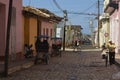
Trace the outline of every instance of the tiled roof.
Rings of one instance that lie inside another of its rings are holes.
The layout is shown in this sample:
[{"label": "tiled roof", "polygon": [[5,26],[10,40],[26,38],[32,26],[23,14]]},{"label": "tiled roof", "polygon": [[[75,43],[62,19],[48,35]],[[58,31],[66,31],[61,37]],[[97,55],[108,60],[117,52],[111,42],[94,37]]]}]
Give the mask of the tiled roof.
[{"label": "tiled roof", "polygon": [[63,18],[55,15],[55,14],[48,10],[43,8],[34,8],[30,6],[25,6],[27,7],[23,7],[23,11],[27,11],[28,12],[36,15],[39,16],[47,18],[53,21],[61,21]]},{"label": "tiled roof", "polygon": [[50,15],[50,19],[54,20],[58,20],[59,21],[60,19],[60,22],[62,18],[63,20],[63,18],[56,15],[50,11],[46,9],[42,8],[38,8],[39,10],[45,13]]},{"label": "tiled roof", "polygon": [[26,11],[34,14],[42,17],[50,17],[50,15],[43,12],[35,8],[28,6],[27,7],[23,7],[23,11]]}]

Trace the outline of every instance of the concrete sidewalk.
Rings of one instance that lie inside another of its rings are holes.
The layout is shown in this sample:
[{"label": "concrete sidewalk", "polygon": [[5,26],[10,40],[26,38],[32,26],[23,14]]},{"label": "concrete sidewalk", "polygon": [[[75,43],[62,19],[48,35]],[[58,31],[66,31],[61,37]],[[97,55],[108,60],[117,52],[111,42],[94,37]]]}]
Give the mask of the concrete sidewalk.
[{"label": "concrete sidewalk", "polygon": [[[18,71],[29,68],[30,67],[34,65],[34,58],[29,58],[31,59],[24,59],[16,61],[13,61],[8,64],[8,74],[14,73],[14,72]],[[0,66],[0,74],[3,74],[4,72],[4,63],[1,63]]]}]

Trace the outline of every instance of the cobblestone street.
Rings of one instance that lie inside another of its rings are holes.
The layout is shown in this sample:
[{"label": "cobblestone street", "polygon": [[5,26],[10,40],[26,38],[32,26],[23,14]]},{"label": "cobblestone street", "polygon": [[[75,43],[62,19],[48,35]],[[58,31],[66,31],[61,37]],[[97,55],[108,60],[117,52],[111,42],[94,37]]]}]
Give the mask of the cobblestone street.
[{"label": "cobblestone street", "polygon": [[78,52],[74,52],[70,51],[72,52],[64,52],[62,55],[62,57],[54,57],[50,58],[49,65],[46,65],[42,63],[35,65],[25,70],[19,71],[12,74],[6,78],[1,78],[0,80],[120,80],[115,77],[118,72],[119,72],[119,68],[115,65],[110,65],[112,66],[105,67],[105,63],[104,60],[101,59],[101,56],[100,51],[86,51]]}]

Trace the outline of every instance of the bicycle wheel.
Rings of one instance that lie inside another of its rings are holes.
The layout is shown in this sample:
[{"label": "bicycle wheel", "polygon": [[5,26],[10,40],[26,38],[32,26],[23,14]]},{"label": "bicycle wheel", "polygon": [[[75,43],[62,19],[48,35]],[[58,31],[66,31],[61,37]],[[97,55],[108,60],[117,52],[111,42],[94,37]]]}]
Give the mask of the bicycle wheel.
[{"label": "bicycle wheel", "polygon": [[34,64],[37,64],[38,62],[38,54],[40,53],[37,53],[35,57]]},{"label": "bicycle wheel", "polygon": [[44,56],[44,61],[47,65],[49,62],[49,58],[48,53],[45,53]]},{"label": "bicycle wheel", "polygon": [[106,56],[105,61],[105,65],[107,68],[108,62],[108,56]]}]

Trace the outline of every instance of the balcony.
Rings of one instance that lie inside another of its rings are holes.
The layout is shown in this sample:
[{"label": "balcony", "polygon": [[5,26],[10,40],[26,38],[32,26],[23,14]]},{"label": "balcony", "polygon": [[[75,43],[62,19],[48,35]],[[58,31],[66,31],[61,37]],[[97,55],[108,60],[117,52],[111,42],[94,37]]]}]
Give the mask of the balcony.
[{"label": "balcony", "polygon": [[104,0],[104,12],[107,13],[112,14],[116,8],[117,10],[118,8],[118,3],[120,0]]}]

